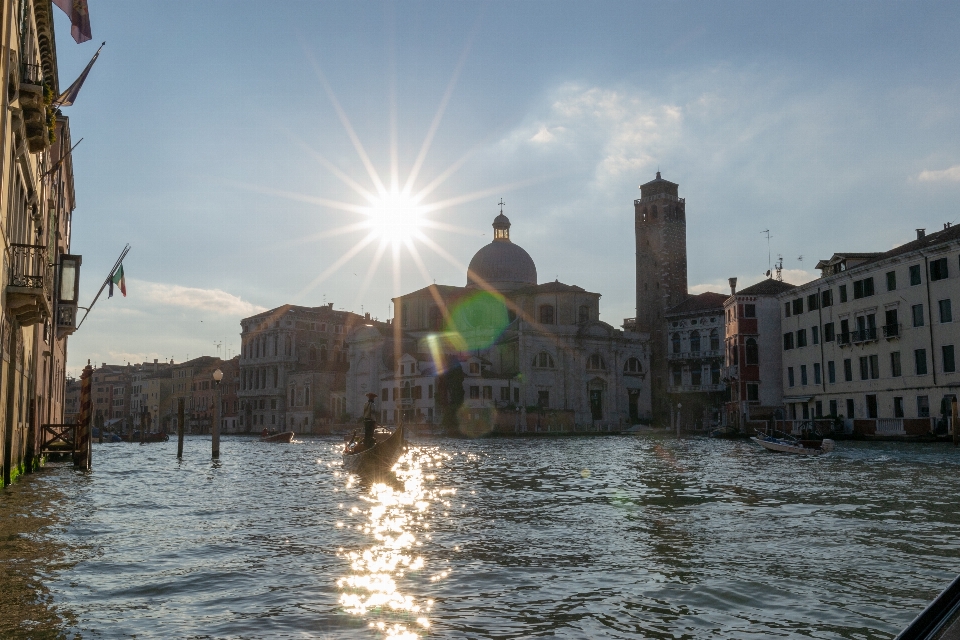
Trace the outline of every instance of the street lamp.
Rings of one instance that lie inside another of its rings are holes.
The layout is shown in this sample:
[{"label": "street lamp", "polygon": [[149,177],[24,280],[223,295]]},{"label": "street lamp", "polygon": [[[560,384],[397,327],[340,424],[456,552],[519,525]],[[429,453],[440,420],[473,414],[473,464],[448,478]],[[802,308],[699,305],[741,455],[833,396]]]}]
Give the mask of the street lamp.
[{"label": "street lamp", "polygon": [[212,431],[212,456],[215,460],[219,458],[219,412],[221,401],[221,388],[220,384],[223,378],[223,373],[219,368],[214,371],[212,375],[216,388],[216,402],[214,408]]}]

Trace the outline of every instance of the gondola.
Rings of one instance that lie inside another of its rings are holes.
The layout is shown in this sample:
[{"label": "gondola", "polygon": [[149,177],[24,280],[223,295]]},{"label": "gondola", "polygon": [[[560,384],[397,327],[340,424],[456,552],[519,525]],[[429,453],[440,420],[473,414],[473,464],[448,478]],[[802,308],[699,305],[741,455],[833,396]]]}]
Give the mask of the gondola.
[{"label": "gondola", "polygon": [[404,429],[402,424],[397,427],[395,431],[383,440],[378,440],[373,447],[355,453],[351,452],[350,444],[345,445],[342,456],[344,468],[348,471],[358,473],[372,471],[386,471],[390,469],[402,453],[404,442]]},{"label": "gondola", "polygon": [[958,577],[922,612],[897,636],[894,640],[944,640],[948,638],[955,638],[960,631],[960,577]]}]

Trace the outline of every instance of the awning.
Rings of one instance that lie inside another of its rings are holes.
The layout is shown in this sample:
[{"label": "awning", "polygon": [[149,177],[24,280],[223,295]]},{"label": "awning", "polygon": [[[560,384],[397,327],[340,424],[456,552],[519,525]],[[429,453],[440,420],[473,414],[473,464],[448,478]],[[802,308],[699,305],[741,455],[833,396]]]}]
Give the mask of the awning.
[{"label": "awning", "polygon": [[786,396],[782,399],[784,403],[805,403],[809,402],[813,399],[814,395],[807,395],[803,396]]}]

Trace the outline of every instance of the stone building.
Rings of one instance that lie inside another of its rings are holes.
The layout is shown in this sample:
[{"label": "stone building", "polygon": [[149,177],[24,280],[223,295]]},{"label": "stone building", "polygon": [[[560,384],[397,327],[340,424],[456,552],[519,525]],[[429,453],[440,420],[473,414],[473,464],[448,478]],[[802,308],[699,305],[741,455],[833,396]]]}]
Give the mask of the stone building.
[{"label": "stone building", "polygon": [[866,434],[923,435],[932,428],[945,430],[951,401],[957,397],[960,381],[956,355],[960,345],[960,315],[953,312],[954,303],[960,304],[960,227],[945,225],[944,230],[929,235],[918,229],[917,239],[881,253],[838,253],[818,264],[822,277],[777,296],[781,326],[782,388],[788,418],[800,420],[822,417],[844,417],[847,428]]},{"label": "stone building", "polygon": [[670,409],[668,405],[669,365],[667,354],[667,338],[666,311],[686,300],[688,295],[686,237],[685,199],[678,197],[678,184],[662,179],[659,170],[655,179],[640,186],[641,197],[635,200],[636,274],[636,318],[625,320],[625,326],[636,326],[636,331],[650,335],[651,380],[654,419],[662,423],[669,419]]},{"label": "stone building", "polygon": [[5,81],[0,116],[0,214],[4,250],[3,293],[0,308],[0,395],[0,487],[38,465],[43,425],[64,422],[67,337],[75,330],[80,256],[69,255],[75,201],[69,120],[47,103],[46,96],[60,92],[51,0],[1,0],[0,11],[3,21],[0,75]]},{"label": "stone building", "polygon": [[349,312],[334,310],[332,303],[319,307],[285,305],[241,320],[240,388],[238,394],[240,405],[240,427],[245,431],[258,431],[264,428],[301,430],[308,433],[340,417],[347,369],[346,336],[357,327],[368,323],[377,324],[369,318]]},{"label": "stone building", "polygon": [[736,278],[731,278],[731,295],[724,303],[726,365],[723,370],[723,378],[729,386],[729,400],[726,405],[725,424],[747,431],[752,428],[750,423],[771,419],[782,406],[783,394],[781,381],[780,310],[778,296],[796,289],[794,285],[773,279],[766,279],[740,291],[736,291]]},{"label": "stone building", "polygon": [[721,380],[724,363],[725,317],[723,306],[728,296],[718,293],[707,292],[692,296],[666,311],[664,318],[669,331],[667,357],[669,364],[668,396],[674,415],[678,416],[682,427],[700,430],[719,424],[724,402],[727,398],[727,385]]},{"label": "stone building", "polygon": [[620,330],[600,320],[599,294],[557,281],[538,284],[536,266],[526,251],[510,240],[510,221],[501,213],[493,222],[494,239],[475,254],[469,265],[465,286],[432,285],[394,299],[395,317],[390,325],[362,326],[349,335],[350,363],[346,384],[346,410],[357,416],[368,392],[378,393],[382,422],[437,422],[441,416],[438,395],[442,375],[454,368],[463,372],[464,418],[481,432],[492,428],[490,415],[499,412],[501,419],[529,425],[522,413],[533,413],[559,427],[620,426],[650,419],[649,351],[647,335]]}]

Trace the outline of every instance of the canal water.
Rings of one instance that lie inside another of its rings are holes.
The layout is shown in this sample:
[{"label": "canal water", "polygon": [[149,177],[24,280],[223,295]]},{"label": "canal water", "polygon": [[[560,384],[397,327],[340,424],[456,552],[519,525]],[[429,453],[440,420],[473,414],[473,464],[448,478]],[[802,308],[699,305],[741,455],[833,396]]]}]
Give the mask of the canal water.
[{"label": "canal water", "polygon": [[175,459],[175,444],[94,444],[94,470],[86,475],[53,465],[0,493],[0,637],[49,638],[759,638],[891,638],[960,571],[960,453],[950,445],[840,442],[833,454],[811,459],[768,453],[749,442],[643,435],[634,437],[504,440],[427,440],[414,442],[387,483],[370,484],[340,471],[338,438],[305,438],[287,445],[225,437],[220,462],[210,463],[208,438],[188,438],[183,463]]}]

